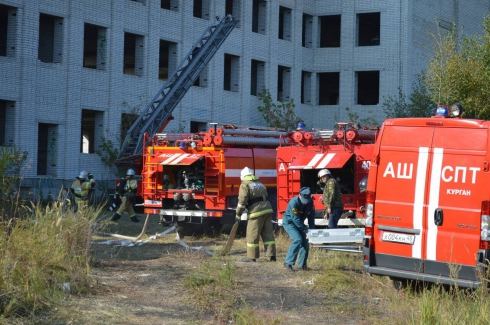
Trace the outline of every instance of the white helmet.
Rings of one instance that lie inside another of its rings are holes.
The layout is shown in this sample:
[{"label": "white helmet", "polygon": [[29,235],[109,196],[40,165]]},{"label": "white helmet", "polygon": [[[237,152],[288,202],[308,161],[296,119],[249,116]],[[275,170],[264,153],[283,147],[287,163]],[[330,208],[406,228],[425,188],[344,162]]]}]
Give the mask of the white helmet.
[{"label": "white helmet", "polygon": [[80,176],[79,174],[78,178],[83,179],[87,178],[88,174],[88,172],[84,170],[83,169],[80,173]]},{"label": "white helmet", "polygon": [[241,171],[240,175],[240,179],[243,180],[245,176],[252,175],[254,174],[253,170],[247,167],[244,167]]},{"label": "white helmet", "polygon": [[323,169],[319,171],[318,174],[318,178],[320,178],[326,175],[331,175],[331,172],[327,169]]},{"label": "white helmet", "polygon": [[135,171],[132,169],[128,169],[127,172],[127,174],[125,175],[130,176],[134,176],[135,175]]}]

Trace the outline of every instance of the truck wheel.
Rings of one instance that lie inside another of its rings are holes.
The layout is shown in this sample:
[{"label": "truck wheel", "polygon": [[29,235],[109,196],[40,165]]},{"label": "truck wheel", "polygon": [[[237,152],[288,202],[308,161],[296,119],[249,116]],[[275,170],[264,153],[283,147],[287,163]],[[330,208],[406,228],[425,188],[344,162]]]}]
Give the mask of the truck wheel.
[{"label": "truck wheel", "polygon": [[177,222],[177,232],[180,238],[182,239],[186,236],[192,236],[196,233],[195,232],[193,228],[194,225],[193,224],[189,224],[185,222]]},{"label": "truck wheel", "polygon": [[219,220],[212,220],[214,221],[209,221],[207,224],[203,225],[205,234],[210,237],[217,237],[220,235],[221,231],[222,225]]},{"label": "truck wheel", "polygon": [[414,292],[421,292],[423,288],[428,286],[428,284],[424,284],[424,283],[419,281],[407,279],[391,278],[394,288],[398,290],[404,290],[408,289]]},{"label": "truck wheel", "polygon": [[391,278],[393,286],[396,290],[403,290],[407,288],[408,284],[408,280],[404,279]]}]

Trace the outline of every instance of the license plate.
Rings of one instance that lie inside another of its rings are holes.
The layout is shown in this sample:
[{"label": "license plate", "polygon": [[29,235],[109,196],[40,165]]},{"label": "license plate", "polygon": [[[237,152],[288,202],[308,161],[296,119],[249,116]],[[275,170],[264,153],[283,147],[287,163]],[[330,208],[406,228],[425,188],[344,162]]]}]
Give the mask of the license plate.
[{"label": "license plate", "polygon": [[394,242],[408,244],[413,245],[415,240],[415,235],[404,234],[388,232],[384,231],[382,235],[382,241]]},{"label": "license plate", "polygon": [[150,200],[145,200],[144,203],[145,206],[150,207],[162,207],[162,201]]}]

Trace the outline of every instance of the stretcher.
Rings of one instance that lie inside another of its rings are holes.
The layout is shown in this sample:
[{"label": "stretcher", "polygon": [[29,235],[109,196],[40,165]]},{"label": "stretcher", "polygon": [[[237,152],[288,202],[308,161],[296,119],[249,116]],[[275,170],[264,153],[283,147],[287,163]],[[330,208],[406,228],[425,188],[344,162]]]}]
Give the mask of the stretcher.
[{"label": "stretcher", "polygon": [[362,242],[364,237],[365,229],[363,228],[339,228],[335,229],[309,229],[309,243],[314,247],[322,249],[351,252],[362,253]]}]

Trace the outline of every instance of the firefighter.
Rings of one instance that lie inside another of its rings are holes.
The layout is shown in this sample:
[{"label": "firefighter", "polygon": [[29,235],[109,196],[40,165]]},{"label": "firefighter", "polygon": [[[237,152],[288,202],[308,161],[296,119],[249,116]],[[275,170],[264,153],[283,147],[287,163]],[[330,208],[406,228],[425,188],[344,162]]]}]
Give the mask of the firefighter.
[{"label": "firefighter", "polygon": [[[309,187],[302,187],[298,196],[292,198],[288,204],[286,211],[283,218],[283,227],[292,240],[288,250],[284,264],[284,267],[289,271],[295,271],[293,267],[298,260],[297,268],[301,270],[307,270],[307,262],[309,250],[308,233],[308,229],[315,229],[315,223],[314,219],[315,215],[315,210],[311,196],[311,191]],[[307,228],[304,222],[307,218],[308,222],[308,226]]]},{"label": "firefighter", "polygon": [[[319,180],[317,182],[318,189],[322,191],[321,192],[317,194],[322,194],[325,192],[325,188],[326,184],[327,176],[330,172],[329,170],[325,169],[321,169],[318,173],[319,174],[317,176]],[[323,197],[320,197],[320,203],[324,204],[323,200]]]},{"label": "firefighter", "polygon": [[96,184],[93,175],[84,170],[81,170],[80,174],[72,184],[71,188],[71,192],[75,195],[75,202],[79,211],[88,206],[89,191],[94,188]]},{"label": "firefighter", "polygon": [[242,213],[247,209],[247,218],[248,220],[246,233],[247,249],[247,257],[242,259],[243,262],[255,262],[260,255],[259,244],[259,236],[261,237],[264,245],[266,256],[270,258],[270,261],[276,261],[276,249],[271,218],[273,213],[272,207],[270,203],[267,199],[268,194],[266,188],[258,179],[250,168],[246,167],[241,171],[241,184],[239,189],[238,202],[236,213],[236,220],[240,222]]},{"label": "firefighter", "polygon": [[139,220],[135,213],[133,208],[134,198],[137,192],[137,182],[134,178],[135,172],[132,168],[127,170],[126,178],[120,182],[119,186],[116,190],[118,195],[122,196],[121,204],[119,208],[116,213],[112,216],[111,221],[118,221],[126,210],[130,216],[131,222],[139,222]]},{"label": "firefighter", "polygon": [[339,220],[343,212],[344,206],[342,200],[342,194],[339,185],[328,169],[323,169],[319,171],[318,176],[321,182],[325,184],[324,190],[322,198],[325,208],[324,219],[328,219],[328,228],[331,229],[336,228]]}]

